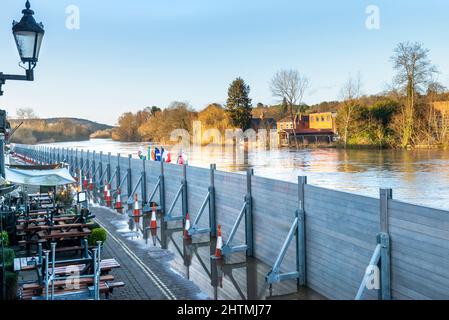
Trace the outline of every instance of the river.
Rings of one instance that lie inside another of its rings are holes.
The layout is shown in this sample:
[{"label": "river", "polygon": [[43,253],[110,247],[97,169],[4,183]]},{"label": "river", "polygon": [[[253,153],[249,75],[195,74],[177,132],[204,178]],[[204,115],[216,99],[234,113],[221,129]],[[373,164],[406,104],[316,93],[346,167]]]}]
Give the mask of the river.
[{"label": "river", "polygon": [[[210,163],[216,163],[218,169],[228,171],[243,172],[248,168],[253,168],[255,175],[294,182],[296,182],[299,175],[308,175],[308,183],[326,188],[344,191],[367,196],[378,197],[380,188],[393,188],[393,197],[398,200],[439,209],[449,210],[449,151],[439,150],[419,150],[409,151],[387,150],[346,150],[327,149],[307,149],[295,150],[283,149],[267,151],[255,151],[245,154],[244,164],[237,164],[233,156],[225,156],[223,152],[217,152],[200,158],[193,154],[188,155],[190,165],[208,168]],[[107,153],[137,156],[140,143],[131,143],[117,142],[105,139],[96,139],[91,141],[56,143],[45,146],[81,149]]]}]

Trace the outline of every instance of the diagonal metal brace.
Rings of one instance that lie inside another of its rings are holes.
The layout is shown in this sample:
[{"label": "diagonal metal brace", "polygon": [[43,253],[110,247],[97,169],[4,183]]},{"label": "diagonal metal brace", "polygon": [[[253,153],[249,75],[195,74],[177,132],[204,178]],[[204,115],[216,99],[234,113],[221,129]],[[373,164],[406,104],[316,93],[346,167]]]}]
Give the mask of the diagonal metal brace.
[{"label": "diagonal metal brace", "polygon": [[172,214],[175,206],[181,195],[183,194],[184,190],[184,183],[181,183],[181,185],[178,190],[176,194],[175,198],[167,213],[164,218],[164,219],[166,222],[173,221],[179,221],[184,219],[184,217],[183,215],[177,216],[173,216]]},{"label": "diagonal metal brace", "polygon": [[[147,204],[144,206],[143,211],[145,213],[151,212],[152,210],[151,204],[158,190],[160,190],[161,182],[161,178],[158,178],[156,185],[151,193]],[[158,205],[157,210],[161,210],[161,207],[159,206]]]},{"label": "diagonal metal brace", "polygon": [[82,164],[80,171],[83,175],[84,172],[84,169],[86,165],[86,162],[81,159],[80,162],[81,160]]},{"label": "diagonal metal brace", "polygon": [[230,233],[229,237],[222,247],[222,253],[223,255],[227,255],[238,252],[246,251],[248,248],[247,244],[234,246],[231,245],[236,233],[239,226],[242,220],[246,213],[248,204],[246,200],[241,209],[236,221],[233,226]]},{"label": "diagonal metal brace", "polygon": [[99,179],[99,181],[100,183],[98,188],[100,189],[104,187],[103,180],[103,179],[107,172],[105,169]]},{"label": "diagonal metal brace", "polygon": [[132,191],[130,195],[128,195],[127,205],[128,204],[129,205],[133,204],[133,195],[136,193],[137,189],[140,185],[142,181],[142,177],[141,175],[138,181]]},{"label": "diagonal metal brace", "polygon": [[119,184],[117,188],[113,192],[114,197],[116,196],[118,188],[119,189],[121,189],[124,183],[127,178],[127,174],[125,174]]},{"label": "diagonal metal brace", "polygon": [[[382,232],[377,235],[377,245],[369,264],[366,270],[361,284],[356,295],[355,300],[362,300],[367,290],[374,289],[378,290],[378,296],[379,300],[391,300],[391,278],[390,253],[390,239],[389,234],[385,232]],[[379,287],[374,286],[371,289],[368,285],[373,277]]]},{"label": "diagonal metal brace", "polygon": [[112,184],[113,181],[117,173],[117,169],[115,169],[112,175],[110,181],[109,179],[108,184]]},{"label": "diagonal metal brace", "polygon": [[378,265],[381,257],[381,252],[382,246],[381,244],[377,244],[367,269],[365,273],[361,284],[356,295],[355,300],[362,300],[364,296],[367,289],[367,283],[369,279],[372,275],[372,268],[377,268]]},{"label": "diagonal metal brace", "polygon": [[281,265],[284,259],[288,249],[296,234],[297,235],[300,222],[301,214],[300,209],[296,213],[296,217],[291,226],[288,235],[284,242],[280,252],[272,268],[266,276],[266,282],[269,284],[278,283],[290,279],[298,279],[300,276],[300,270],[285,273],[281,273],[280,270]]},{"label": "diagonal metal brace", "polygon": [[208,205],[209,204],[211,196],[211,192],[209,191],[206,196],[201,206],[191,227],[188,231],[188,234],[192,236],[194,235],[201,234],[209,233],[210,232],[210,228],[199,228],[198,225],[199,221],[201,218],[205,210],[207,204]]},{"label": "diagonal metal brace", "polygon": [[95,178],[98,171],[100,167],[100,164],[98,164],[94,169],[93,173],[92,174],[92,178],[95,182]]}]

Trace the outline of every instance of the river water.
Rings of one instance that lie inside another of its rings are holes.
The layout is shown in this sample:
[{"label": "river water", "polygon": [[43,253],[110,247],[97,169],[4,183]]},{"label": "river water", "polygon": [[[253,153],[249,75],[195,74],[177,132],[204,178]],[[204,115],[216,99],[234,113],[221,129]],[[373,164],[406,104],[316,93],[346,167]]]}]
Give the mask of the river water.
[{"label": "river water", "polygon": [[[449,151],[437,150],[422,150],[408,151],[386,150],[346,150],[327,149],[305,149],[297,150],[282,149],[267,151],[254,151],[245,153],[243,163],[235,161],[235,156],[229,156],[221,152],[209,153],[199,158],[195,153],[188,154],[189,164],[201,167],[208,167],[212,163],[217,164],[217,169],[235,172],[245,172],[247,168],[254,168],[254,175],[295,182],[298,176],[304,175],[308,176],[308,183],[326,188],[344,191],[367,196],[378,197],[380,188],[393,188],[393,197],[398,200],[439,209],[449,210]],[[99,152],[125,155],[130,154],[136,157],[141,143],[131,143],[117,142],[110,140],[97,139],[89,141],[49,144],[55,147],[74,148]]]}]

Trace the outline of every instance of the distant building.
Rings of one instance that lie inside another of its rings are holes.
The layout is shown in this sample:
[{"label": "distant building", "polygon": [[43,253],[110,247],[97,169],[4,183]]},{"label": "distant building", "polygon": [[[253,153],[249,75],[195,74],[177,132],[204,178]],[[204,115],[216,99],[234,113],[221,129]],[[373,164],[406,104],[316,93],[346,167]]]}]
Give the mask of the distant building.
[{"label": "distant building", "polygon": [[323,113],[314,113],[309,115],[310,119],[310,129],[325,130],[330,130],[335,133],[337,132],[336,127],[336,119],[337,113],[329,112],[325,112]]},{"label": "distant building", "polygon": [[279,121],[277,125],[278,131],[296,129],[294,130],[300,129],[304,129],[309,128],[309,117],[306,115],[297,114],[294,118],[294,122],[292,122],[291,116],[286,117]]},{"label": "distant building", "polygon": [[292,122],[291,117],[286,117],[278,122],[278,132],[280,145],[289,145],[294,138],[296,136],[301,143],[326,142],[330,143],[333,139],[337,132],[336,127],[336,113],[328,112],[323,113],[316,113],[305,115],[297,114]]}]

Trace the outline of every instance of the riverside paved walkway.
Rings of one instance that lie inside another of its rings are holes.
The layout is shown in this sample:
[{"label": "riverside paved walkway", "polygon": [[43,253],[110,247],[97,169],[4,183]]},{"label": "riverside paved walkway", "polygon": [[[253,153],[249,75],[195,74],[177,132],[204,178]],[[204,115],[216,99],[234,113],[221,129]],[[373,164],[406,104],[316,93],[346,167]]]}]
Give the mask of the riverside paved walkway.
[{"label": "riverside paved walkway", "polygon": [[163,300],[167,299],[182,300],[192,300],[199,299],[201,291],[190,281],[170,270],[169,262],[171,258],[171,253],[157,247],[153,247],[149,245],[145,246],[137,241],[133,241],[129,237],[130,232],[121,232],[122,230],[117,231],[121,225],[126,224],[126,217],[108,209],[100,207],[91,207],[92,213],[96,215],[96,222],[106,229],[108,233],[108,237],[102,254],[102,258],[109,258],[113,257],[120,263],[121,267],[113,271],[115,281],[122,281],[126,284],[125,287],[115,290],[111,296],[111,300]]}]

